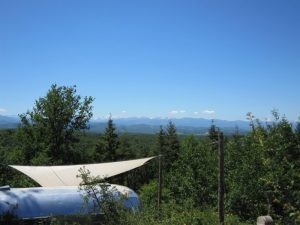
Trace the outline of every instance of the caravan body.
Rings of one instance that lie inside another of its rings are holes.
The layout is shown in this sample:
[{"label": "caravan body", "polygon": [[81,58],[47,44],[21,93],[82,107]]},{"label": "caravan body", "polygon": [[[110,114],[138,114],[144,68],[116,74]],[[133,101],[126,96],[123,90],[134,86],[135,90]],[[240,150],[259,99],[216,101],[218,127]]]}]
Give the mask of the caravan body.
[{"label": "caravan body", "polygon": [[[33,219],[54,216],[61,216],[92,213],[99,212],[99,210],[95,211],[95,207],[93,199],[85,203],[84,197],[85,193],[76,187],[51,187],[47,188],[43,187],[25,188],[11,188],[8,186],[4,187],[0,188],[0,215],[8,213],[20,219]],[[138,209],[139,199],[136,193],[132,190],[126,187],[118,185],[109,185],[113,195],[116,200],[120,200],[124,207],[134,210]],[[101,196],[97,196],[100,200],[101,203]]]}]

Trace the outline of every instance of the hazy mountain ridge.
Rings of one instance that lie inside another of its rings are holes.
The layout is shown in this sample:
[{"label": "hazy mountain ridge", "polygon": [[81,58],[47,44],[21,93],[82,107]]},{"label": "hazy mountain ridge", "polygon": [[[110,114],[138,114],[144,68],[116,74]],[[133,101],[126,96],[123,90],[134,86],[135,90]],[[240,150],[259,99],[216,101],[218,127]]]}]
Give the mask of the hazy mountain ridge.
[{"label": "hazy mountain ridge", "polygon": [[[130,118],[117,118],[113,120],[117,128],[118,132],[123,133],[142,133],[153,134],[158,132],[161,124],[164,128],[171,120],[175,124],[177,129],[178,133],[183,134],[190,134],[205,135],[212,123],[211,119],[195,118],[158,118],[136,117],[132,117]],[[235,121],[231,121],[215,119],[214,124],[222,129],[225,133],[230,134],[236,132],[238,128],[240,133],[246,133],[249,129],[249,122],[239,120]],[[0,129],[12,129],[17,128],[20,121],[18,117],[12,116],[6,116],[0,115]],[[89,132],[94,132],[98,133],[104,131],[107,123],[107,119],[99,119],[95,120],[91,120]]]},{"label": "hazy mountain ridge", "polygon": [[6,116],[0,115],[0,129],[13,129],[17,127],[20,121],[18,117],[12,116]]}]

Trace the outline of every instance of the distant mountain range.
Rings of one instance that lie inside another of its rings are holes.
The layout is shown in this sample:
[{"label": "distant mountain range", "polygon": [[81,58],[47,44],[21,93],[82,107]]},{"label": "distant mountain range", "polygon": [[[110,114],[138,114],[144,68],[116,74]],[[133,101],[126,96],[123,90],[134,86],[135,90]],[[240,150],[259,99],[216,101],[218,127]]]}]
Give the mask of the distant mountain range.
[{"label": "distant mountain range", "polygon": [[[120,118],[112,119],[117,128],[117,131],[121,133],[139,133],[154,134],[159,131],[159,127],[161,124],[164,128],[168,123],[171,120],[175,125],[179,134],[190,134],[203,135],[207,134],[208,130],[212,123],[212,121],[208,119],[198,118],[158,118],[136,117],[129,118]],[[249,122],[239,120],[235,121],[231,121],[215,119],[214,124],[222,130],[223,130],[225,134],[231,134],[237,131],[237,128],[240,133],[245,133],[249,131]],[[6,116],[0,115],[0,129],[12,129],[17,128],[19,122],[19,118],[15,116]],[[99,133],[104,131],[107,123],[107,119],[98,119],[96,120],[91,120],[89,132]]]},{"label": "distant mountain range", "polygon": [[6,116],[0,115],[0,129],[13,129],[17,127],[20,121],[18,117],[14,116]]}]

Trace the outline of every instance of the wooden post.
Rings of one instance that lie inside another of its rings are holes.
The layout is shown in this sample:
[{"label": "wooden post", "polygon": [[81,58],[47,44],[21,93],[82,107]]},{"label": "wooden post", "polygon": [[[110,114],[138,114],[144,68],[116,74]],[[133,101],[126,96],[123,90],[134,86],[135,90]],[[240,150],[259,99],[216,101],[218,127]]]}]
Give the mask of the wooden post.
[{"label": "wooden post", "polygon": [[224,133],[220,132],[218,134],[218,143],[219,165],[219,171],[218,190],[218,207],[219,221],[220,225],[224,225],[224,189],[225,191],[224,185],[225,187],[224,180],[224,139],[223,134]]},{"label": "wooden post", "polygon": [[267,207],[267,215],[270,215],[271,214],[272,204],[272,191],[267,191],[266,194],[268,204]]},{"label": "wooden post", "polygon": [[160,215],[161,200],[162,190],[162,164],[161,157],[162,157],[160,153],[159,158],[159,166],[158,170],[159,168],[158,181],[158,211]]}]

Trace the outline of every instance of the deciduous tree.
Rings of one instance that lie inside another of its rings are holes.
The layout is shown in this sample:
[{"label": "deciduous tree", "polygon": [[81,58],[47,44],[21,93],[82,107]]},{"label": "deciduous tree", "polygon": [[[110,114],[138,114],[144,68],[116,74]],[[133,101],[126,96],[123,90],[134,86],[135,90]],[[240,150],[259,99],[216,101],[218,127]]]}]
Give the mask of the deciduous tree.
[{"label": "deciduous tree", "polygon": [[18,128],[18,134],[17,134],[20,146],[24,152],[26,163],[33,162],[36,164],[42,164],[49,163],[53,164],[70,163],[78,161],[79,155],[74,152],[74,143],[78,141],[75,135],[76,132],[88,128],[88,124],[89,120],[92,116],[92,107],[93,97],[82,97],[76,93],[76,86],[69,87],[63,86],[58,86],[54,84],[47,93],[46,96],[40,98],[36,101],[32,110],[20,115],[21,124]]}]

